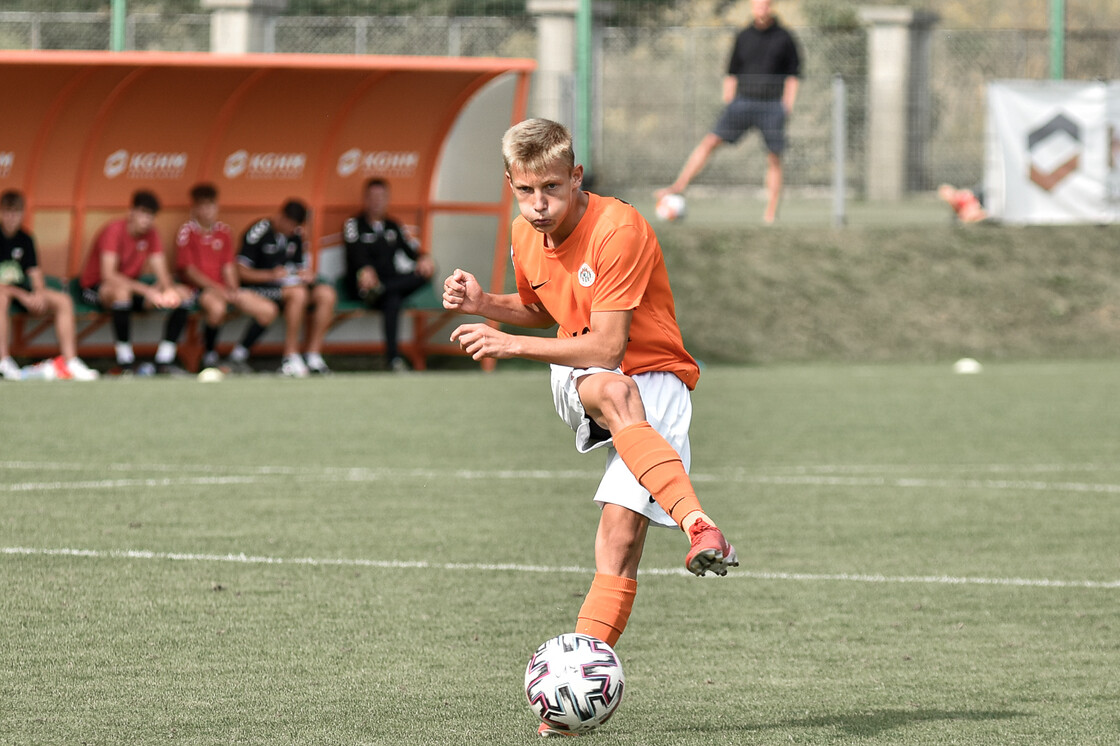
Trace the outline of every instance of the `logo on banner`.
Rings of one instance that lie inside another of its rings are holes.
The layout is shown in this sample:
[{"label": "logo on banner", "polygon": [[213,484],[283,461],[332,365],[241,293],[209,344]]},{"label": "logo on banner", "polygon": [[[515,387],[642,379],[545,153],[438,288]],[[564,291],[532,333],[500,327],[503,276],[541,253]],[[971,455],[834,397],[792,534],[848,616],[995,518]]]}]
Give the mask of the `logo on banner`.
[{"label": "logo on banner", "polygon": [[14,166],[15,156],[15,152],[8,152],[0,151],[0,177],[4,177],[9,176]]},{"label": "logo on banner", "polygon": [[274,152],[254,153],[241,149],[229,154],[224,162],[223,173],[227,179],[233,179],[243,176],[247,178],[266,179],[298,179],[302,177],[307,161],[306,153],[278,153]]},{"label": "logo on banner", "polygon": [[1051,191],[1068,176],[1077,170],[1083,148],[1080,126],[1064,114],[1058,114],[1042,126],[1028,133],[1028,151],[1030,158],[1030,180],[1047,192]]},{"label": "logo on banner", "polygon": [[348,177],[357,174],[364,176],[378,175],[404,177],[413,176],[419,163],[420,157],[416,151],[364,151],[359,148],[351,148],[340,155],[337,165],[337,174],[342,177]]},{"label": "logo on banner", "polygon": [[134,179],[165,179],[172,180],[182,178],[187,166],[189,156],[183,152],[141,152],[131,153],[126,149],[119,149],[109,155],[104,163],[103,174],[109,179],[125,176]]}]

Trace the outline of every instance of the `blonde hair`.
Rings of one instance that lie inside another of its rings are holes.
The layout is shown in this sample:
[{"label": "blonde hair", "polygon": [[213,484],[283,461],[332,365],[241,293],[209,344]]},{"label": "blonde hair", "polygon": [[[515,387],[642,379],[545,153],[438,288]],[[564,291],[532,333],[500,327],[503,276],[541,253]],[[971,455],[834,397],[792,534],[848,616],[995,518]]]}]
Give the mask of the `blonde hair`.
[{"label": "blonde hair", "polygon": [[513,169],[535,174],[543,173],[559,161],[570,169],[575,167],[575,158],[571,133],[564,125],[547,119],[536,118],[522,121],[507,130],[502,139],[502,151],[506,172],[510,173]]}]

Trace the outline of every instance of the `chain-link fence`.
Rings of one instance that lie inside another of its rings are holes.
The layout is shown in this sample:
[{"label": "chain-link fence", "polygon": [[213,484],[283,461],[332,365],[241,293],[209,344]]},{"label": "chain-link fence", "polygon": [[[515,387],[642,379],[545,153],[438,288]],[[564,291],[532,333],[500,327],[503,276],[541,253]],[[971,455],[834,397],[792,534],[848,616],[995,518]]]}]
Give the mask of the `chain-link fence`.
[{"label": "chain-link fence", "polygon": [[[631,17],[603,26],[594,38],[593,171],[600,184],[619,189],[663,185],[671,182],[693,146],[713,124],[721,108],[720,86],[735,28],[731,26],[662,26]],[[931,35],[929,78],[915,86],[923,98],[912,103],[929,115],[915,118],[908,189],[926,191],[943,182],[972,186],[982,181],[986,83],[995,79],[1048,77],[1050,41],[1045,31],[995,30],[956,30],[935,28]],[[518,11],[495,16],[331,16],[283,15],[276,20],[274,49],[278,52],[534,57],[537,50],[536,25],[520,4]],[[846,82],[847,133],[846,174],[850,193],[862,195],[866,181],[868,40],[866,31],[795,28],[804,59],[801,90],[788,131],[789,146],[784,159],[788,189],[825,189],[830,185],[832,170],[832,78],[839,74]],[[110,43],[110,20],[107,12],[0,12],[0,49],[106,49]],[[209,50],[210,15],[136,12],[126,17],[126,48],[139,50],[202,51]],[[1083,31],[1067,34],[1065,69],[1069,79],[1120,79],[1120,32]],[[765,154],[755,134],[741,145],[720,149],[695,184],[712,186],[759,187],[765,171]],[[561,95],[573,96],[571,84],[556,86]]]}]

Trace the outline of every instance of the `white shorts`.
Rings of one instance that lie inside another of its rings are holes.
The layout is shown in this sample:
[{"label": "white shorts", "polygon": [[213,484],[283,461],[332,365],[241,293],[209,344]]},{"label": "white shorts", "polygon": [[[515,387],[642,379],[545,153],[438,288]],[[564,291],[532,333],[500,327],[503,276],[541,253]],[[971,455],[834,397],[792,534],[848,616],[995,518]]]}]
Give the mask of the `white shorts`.
[{"label": "white shorts", "polygon": [[[601,447],[608,448],[605,472],[593,500],[600,504],[609,503],[620,505],[649,518],[652,524],[676,528],[676,524],[639,483],[613,447],[610,433],[593,422],[585,412],[576,388],[576,381],[581,377],[595,373],[614,372],[602,368],[573,369],[565,366],[551,365],[551,381],[556,411],[575,433],[577,450],[582,454]],[[631,376],[639,389],[648,421],[655,430],[662,435],[679,454],[687,473],[691,460],[689,434],[692,411],[690,393],[686,385],[674,374],[665,372],[650,372]]]}]

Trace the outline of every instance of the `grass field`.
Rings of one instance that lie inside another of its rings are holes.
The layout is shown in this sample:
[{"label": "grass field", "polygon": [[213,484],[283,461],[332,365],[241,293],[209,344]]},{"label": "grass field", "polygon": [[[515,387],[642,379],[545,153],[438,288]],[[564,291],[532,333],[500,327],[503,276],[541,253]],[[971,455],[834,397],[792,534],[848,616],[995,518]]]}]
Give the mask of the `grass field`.
[{"label": "grass field", "polygon": [[[519,691],[525,660],[543,639],[570,629],[589,580],[596,511],[590,501],[602,458],[575,454],[571,435],[551,411],[546,374],[540,367],[506,366],[493,375],[466,371],[403,376],[347,374],[307,382],[263,377],[203,385],[190,380],[104,380],[93,384],[25,383],[0,386],[4,441],[0,465],[0,744],[514,744],[535,742],[535,723]],[[627,699],[594,744],[1115,744],[1120,730],[1120,460],[1120,362],[990,364],[980,376],[953,376],[947,366],[708,367],[695,394],[694,474],[703,502],[738,547],[743,566],[724,579],[683,574],[684,537],[673,531],[652,532],[635,610],[618,650],[627,669]]]}]

